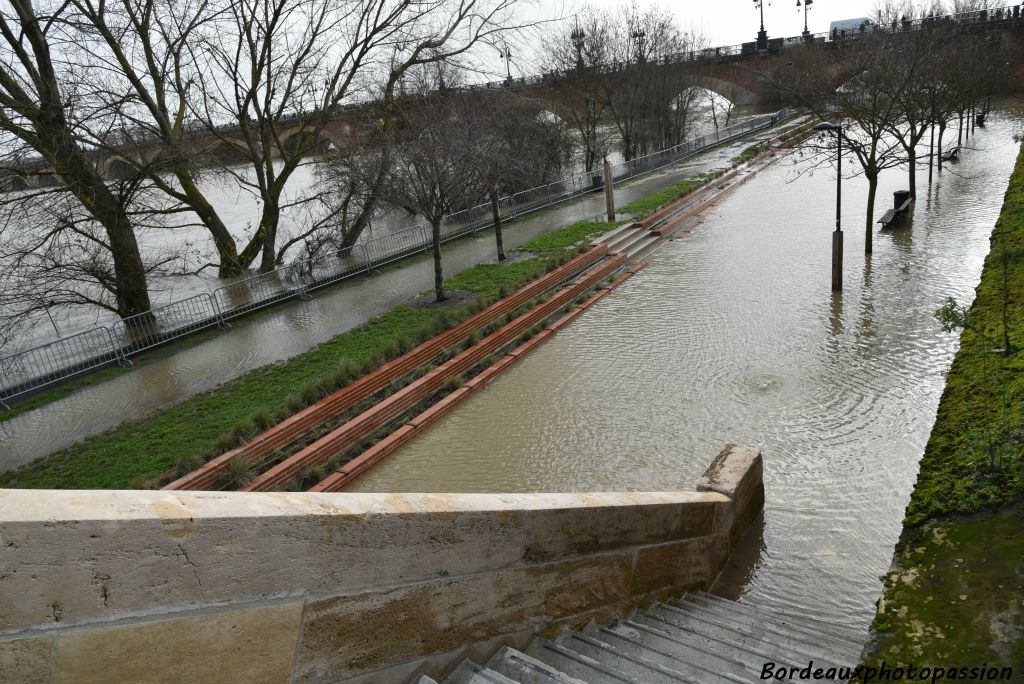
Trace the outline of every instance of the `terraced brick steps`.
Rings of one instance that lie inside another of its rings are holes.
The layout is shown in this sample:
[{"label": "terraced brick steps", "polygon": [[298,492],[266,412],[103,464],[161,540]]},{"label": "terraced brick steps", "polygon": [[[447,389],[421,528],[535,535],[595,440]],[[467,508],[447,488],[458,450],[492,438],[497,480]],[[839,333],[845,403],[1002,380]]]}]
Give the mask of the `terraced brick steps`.
[{"label": "terraced brick steps", "polygon": [[645,262],[636,262],[611,284],[599,290],[588,299],[549,325],[542,331],[475,376],[462,387],[449,394],[369,449],[346,463],[307,491],[314,492],[336,492],[342,490],[385,458],[398,451],[401,447],[464,401],[477,390],[482,388],[550,337],[553,333],[573,320],[627,279],[646,266]]},{"label": "terraced brick steps", "polygon": [[527,329],[548,318],[561,308],[608,276],[626,266],[626,257],[620,254],[604,261],[558,292],[547,301],[534,307],[482,340],[401,389],[261,474],[239,491],[271,491],[290,484],[308,470],[324,463],[389,423],[439,391],[446,382],[465,373],[482,362],[485,358],[512,342]]},{"label": "terraced brick steps", "polygon": [[[512,681],[524,684],[611,684],[664,684],[683,682],[698,684],[738,684],[760,681],[765,662],[803,669],[813,660],[812,671],[819,666],[826,675],[830,666],[836,666],[833,679],[821,678],[817,681],[843,681],[844,670],[859,661],[863,643],[837,634],[822,635],[816,628],[797,621],[779,621],[774,611],[702,593],[692,593],[666,604],[655,604],[645,611],[636,611],[627,619],[613,619],[603,626],[592,622],[579,631],[563,630],[553,641],[535,637],[522,652],[505,646],[483,665],[466,659],[443,680],[443,684],[505,684]],[[430,678],[420,677],[419,684],[429,684]],[[801,681],[797,678],[772,681]]]},{"label": "terraced brick steps", "polygon": [[528,301],[568,280],[593,265],[607,254],[607,245],[598,244],[587,251],[470,317],[464,321],[343,388],[270,428],[246,444],[216,457],[196,470],[163,487],[169,490],[212,488],[228,470],[230,462],[237,457],[245,458],[249,463],[257,463],[275,450],[286,446],[305,434],[328,422],[346,410],[379,392],[393,382],[433,359],[445,350],[467,338],[471,333],[488,325],[522,306]]}]

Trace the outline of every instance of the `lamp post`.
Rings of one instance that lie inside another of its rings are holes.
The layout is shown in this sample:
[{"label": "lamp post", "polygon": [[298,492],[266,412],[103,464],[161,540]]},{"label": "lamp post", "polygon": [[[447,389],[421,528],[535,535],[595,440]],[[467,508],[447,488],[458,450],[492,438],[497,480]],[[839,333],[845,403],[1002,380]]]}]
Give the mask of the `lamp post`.
[{"label": "lamp post", "polygon": [[843,130],[841,126],[827,122],[821,122],[813,128],[818,131],[835,131],[837,135],[837,183],[836,206],[836,227],[833,233],[832,250],[832,291],[842,291],[843,234],[841,228],[841,161]]},{"label": "lamp post", "polygon": [[764,13],[763,8],[764,0],[753,0],[754,4],[760,11],[760,16],[761,20],[760,29],[757,36],[756,47],[758,51],[767,50],[768,48],[768,39],[764,24]]},{"label": "lamp post", "polygon": [[810,34],[808,26],[808,16],[807,14],[814,0],[805,0],[801,4],[801,0],[797,0],[796,5],[798,9],[803,6],[805,22],[805,26],[802,34],[804,38],[805,42],[810,42]]},{"label": "lamp post", "polygon": [[510,70],[510,66],[512,58],[512,54],[507,44],[502,47],[504,48],[499,48],[499,57],[506,62],[507,73],[506,86],[511,88],[512,83],[512,79]]}]

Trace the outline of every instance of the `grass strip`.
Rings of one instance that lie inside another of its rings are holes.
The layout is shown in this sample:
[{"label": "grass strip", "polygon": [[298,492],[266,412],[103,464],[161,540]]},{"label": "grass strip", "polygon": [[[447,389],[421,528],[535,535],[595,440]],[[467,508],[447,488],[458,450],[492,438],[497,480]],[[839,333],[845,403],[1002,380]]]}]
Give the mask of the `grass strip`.
[{"label": "grass strip", "polygon": [[[1024,668],[1024,544],[1021,521],[1024,510],[1024,216],[1024,150],[1022,146],[991,241],[991,247],[960,340],[960,347],[950,368],[934,426],[921,461],[919,475],[905,516],[903,533],[895,552],[894,570],[888,574],[873,626],[878,638],[873,652],[863,664],[876,667],[914,663],[931,667],[970,667],[984,664]],[[1006,330],[1015,353],[1005,355],[993,351],[1004,346],[1004,303]]]}]

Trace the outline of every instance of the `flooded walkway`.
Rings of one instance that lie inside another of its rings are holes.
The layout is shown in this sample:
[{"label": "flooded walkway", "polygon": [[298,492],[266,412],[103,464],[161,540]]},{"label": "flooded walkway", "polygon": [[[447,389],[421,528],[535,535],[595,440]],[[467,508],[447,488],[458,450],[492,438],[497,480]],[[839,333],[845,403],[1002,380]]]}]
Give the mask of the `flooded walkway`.
[{"label": "flooded walkway", "polygon": [[[765,454],[767,502],[762,527],[754,540],[750,562],[729,578],[749,600],[866,631],[886,572],[956,344],[955,336],[943,333],[931,314],[950,296],[971,301],[1018,148],[1012,137],[1022,124],[1017,116],[1003,113],[969,142],[960,162],[944,169],[929,190],[926,171],[919,174],[919,197],[912,225],[874,234],[874,256],[863,253],[866,182],[861,178],[845,181],[843,222],[846,230],[845,292],[834,296],[830,290],[830,244],[834,224],[835,176],[829,169],[798,177],[791,165],[776,163],[707,215],[692,236],[668,243],[648,259],[648,267],[428,432],[360,480],[349,491],[551,492],[688,489],[727,441],[758,445]],[[893,170],[882,178],[875,218],[891,205],[893,191],[906,187],[906,172]]]},{"label": "flooded walkway", "polygon": [[[222,384],[246,372],[300,354],[408,300],[433,285],[433,266],[429,257],[415,257],[374,276],[362,276],[316,292],[312,301],[294,302],[232,322],[233,330],[225,334],[212,331],[137,359],[131,372],[77,391],[67,397],[0,423],[0,471],[11,469],[130,420],[174,404]],[[728,167],[730,160],[755,141],[773,134],[763,133],[633,181],[617,189],[616,199],[619,206],[663,189],[681,179],[705,170]],[[604,211],[603,195],[597,194],[572,202],[507,227],[504,236],[506,248],[516,247],[542,234],[577,221],[597,217]],[[484,232],[479,238],[461,239],[444,247],[444,266],[446,275],[495,258],[493,232]]]}]

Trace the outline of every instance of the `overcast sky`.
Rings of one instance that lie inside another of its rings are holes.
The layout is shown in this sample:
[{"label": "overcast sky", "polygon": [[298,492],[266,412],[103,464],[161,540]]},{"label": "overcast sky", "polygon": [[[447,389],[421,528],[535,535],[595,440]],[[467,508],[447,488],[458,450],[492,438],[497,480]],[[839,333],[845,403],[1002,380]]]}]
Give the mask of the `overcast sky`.
[{"label": "overcast sky", "polygon": [[[731,45],[755,40],[760,23],[760,17],[753,0],[676,0],[672,1],[636,0],[640,6],[659,5],[672,11],[683,24],[691,24],[705,28],[713,45]],[[876,0],[814,0],[807,15],[810,32],[824,32],[828,30],[831,21],[871,16]],[[765,27],[770,37],[786,37],[798,35],[802,32],[804,24],[803,6],[798,13],[795,0],[774,0],[770,3],[764,2]],[[613,9],[624,4],[626,0],[591,0],[587,3],[597,7]]]}]

